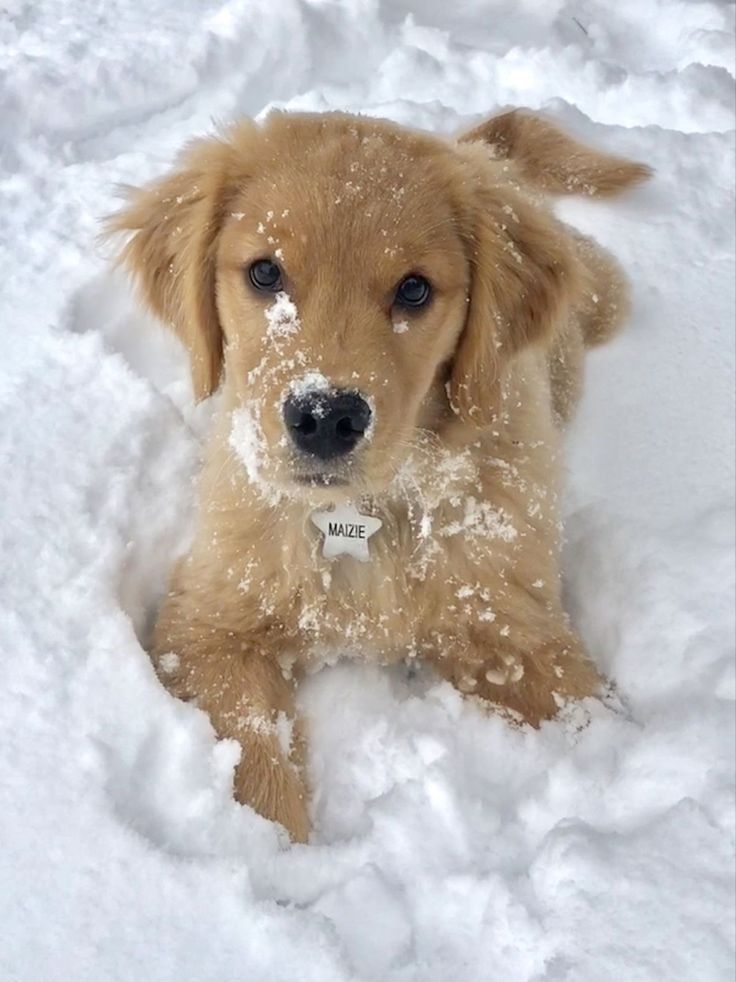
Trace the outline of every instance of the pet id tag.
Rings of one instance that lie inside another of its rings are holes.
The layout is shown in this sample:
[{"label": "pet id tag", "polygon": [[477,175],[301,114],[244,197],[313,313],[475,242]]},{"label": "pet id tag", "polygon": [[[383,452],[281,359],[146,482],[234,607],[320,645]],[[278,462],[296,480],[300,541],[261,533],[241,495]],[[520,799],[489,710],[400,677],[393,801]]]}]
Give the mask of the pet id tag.
[{"label": "pet id tag", "polygon": [[370,516],[360,514],[353,504],[343,504],[330,511],[315,512],[310,516],[313,523],[324,534],[323,557],[333,558],[343,554],[350,555],[362,562],[370,561],[368,539],[382,527],[382,520]]}]

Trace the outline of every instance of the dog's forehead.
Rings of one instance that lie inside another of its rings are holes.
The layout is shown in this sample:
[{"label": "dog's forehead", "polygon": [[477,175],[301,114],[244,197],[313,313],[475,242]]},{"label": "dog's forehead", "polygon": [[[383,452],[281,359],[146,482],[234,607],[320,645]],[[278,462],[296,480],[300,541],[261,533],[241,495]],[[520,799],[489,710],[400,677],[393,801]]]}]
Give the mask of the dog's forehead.
[{"label": "dog's forehead", "polygon": [[322,176],[330,175],[353,185],[357,193],[369,190],[360,184],[361,180],[379,176],[387,180],[406,181],[418,167],[428,172],[448,151],[448,145],[433,135],[410,130],[382,120],[333,114],[315,116],[279,115],[268,120],[260,136],[258,148],[260,172],[289,172],[294,168]]},{"label": "dog's forehead", "polygon": [[325,129],[320,133],[291,131],[273,136],[265,136],[255,171],[244,187],[236,207],[271,251],[286,248],[303,256],[328,253],[360,255],[373,262],[386,256],[386,261],[441,246],[454,235],[454,216],[449,189],[447,151],[437,142],[415,133],[358,123]]}]

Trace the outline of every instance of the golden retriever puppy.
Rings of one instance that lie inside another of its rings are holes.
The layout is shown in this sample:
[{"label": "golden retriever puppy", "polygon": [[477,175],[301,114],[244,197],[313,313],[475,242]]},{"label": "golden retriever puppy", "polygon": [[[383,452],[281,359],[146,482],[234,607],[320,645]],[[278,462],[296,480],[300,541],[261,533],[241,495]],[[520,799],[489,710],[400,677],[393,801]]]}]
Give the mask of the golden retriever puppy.
[{"label": "golden retriever puppy", "polygon": [[207,712],[218,735],[240,741],[243,756],[235,774],[235,795],[303,841],[309,833],[303,733],[295,717],[294,690],[301,676],[340,654],[387,663],[420,656],[458,688],[536,726],[569,699],[595,695],[602,683],[562,608],[559,563],[560,430],[578,395],[584,348],[611,335],[625,311],[624,283],[616,265],[595,243],[558,222],[544,205],[543,193],[613,194],[647,177],[646,167],[585,148],[542,119],[518,110],[492,119],[453,141],[374,119],[341,114],[271,114],[261,125],[247,120],[188,147],[173,173],[131,195],[110,230],[132,233],[121,255],[153,311],[177,333],[189,350],[194,389],[200,400],[222,385],[223,401],[199,485],[199,515],[193,546],[176,568],[155,631],[152,656],[164,685]]}]

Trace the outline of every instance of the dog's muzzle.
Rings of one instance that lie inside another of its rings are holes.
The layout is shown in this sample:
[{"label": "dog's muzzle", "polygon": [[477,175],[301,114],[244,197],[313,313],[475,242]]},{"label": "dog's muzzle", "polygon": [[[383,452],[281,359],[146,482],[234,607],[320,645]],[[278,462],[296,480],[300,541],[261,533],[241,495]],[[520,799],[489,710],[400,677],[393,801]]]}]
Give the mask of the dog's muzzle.
[{"label": "dog's muzzle", "polygon": [[315,390],[289,396],[283,404],[283,417],[287,432],[294,446],[301,452],[323,461],[327,461],[347,455],[364,437],[371,421],[371,410],[367,402],[358,392],[339,390]]}]

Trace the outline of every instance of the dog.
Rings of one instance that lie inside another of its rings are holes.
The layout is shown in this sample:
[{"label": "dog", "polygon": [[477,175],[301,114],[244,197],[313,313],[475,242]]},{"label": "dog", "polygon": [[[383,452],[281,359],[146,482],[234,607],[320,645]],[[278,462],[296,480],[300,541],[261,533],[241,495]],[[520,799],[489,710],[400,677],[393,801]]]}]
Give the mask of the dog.
[{"label": "dog", "polygon": [[626,284],[618,265],[598,244],[555,219],[547,200],[554,194],[614,195],[648,178],[648,167],[584,147],[541,116],[517,110],[497,115],[454,140],[355,115],[271,113],[260,125],[247,119],[187,147],[173,172],[143,189],[128,189],[126,205],[109,221],[108,232],[127,236],[118,258],[133,275],[147,304],[180,338],[189,352],[194,393],[201,400],[221,388],[221,402],[199,484],[198,522],[191,550],[176,566],[153,635],[152,656],[158,675],[171,693],[206,710],[219,737],[238,740],[243,752],[234,777],[235,798],[282,825],[294,841],[306,842],[310,829],[305,771],[305,730],[294,709],[298,680],[339,654],[385,664],[421,657],[460,691],[536,727],[569,700],[598,695],[604,683],[562,609],[559,511],[561,433],[579,397],[585,349],[609,339],[627,314]]}]

